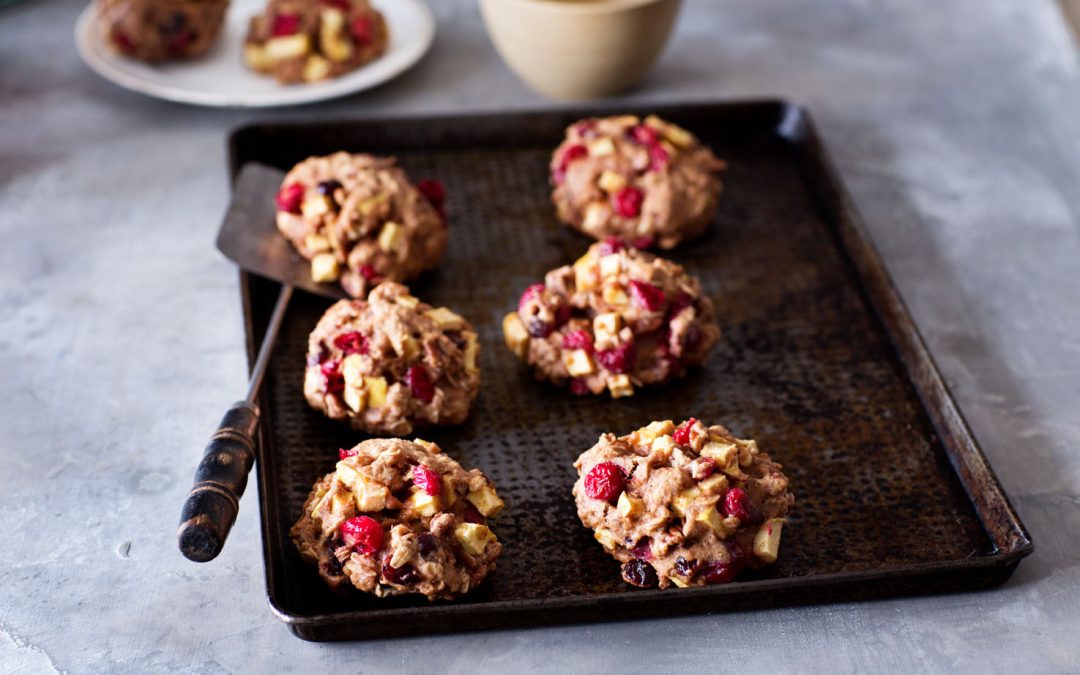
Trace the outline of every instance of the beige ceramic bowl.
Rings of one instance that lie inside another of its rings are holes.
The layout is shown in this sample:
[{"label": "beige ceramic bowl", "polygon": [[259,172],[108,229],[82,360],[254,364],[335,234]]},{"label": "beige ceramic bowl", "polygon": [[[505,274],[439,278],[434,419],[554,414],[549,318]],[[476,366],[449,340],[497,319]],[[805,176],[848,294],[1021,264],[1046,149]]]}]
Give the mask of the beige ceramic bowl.
[{"label": "beige ceramic bowl", "polygon": [[486,28],[502,58],[523,81],[542,94],[559,99],[583,99],[614,94],[632,85],[646,73],[665,46],[682,0],[479,0]]}]

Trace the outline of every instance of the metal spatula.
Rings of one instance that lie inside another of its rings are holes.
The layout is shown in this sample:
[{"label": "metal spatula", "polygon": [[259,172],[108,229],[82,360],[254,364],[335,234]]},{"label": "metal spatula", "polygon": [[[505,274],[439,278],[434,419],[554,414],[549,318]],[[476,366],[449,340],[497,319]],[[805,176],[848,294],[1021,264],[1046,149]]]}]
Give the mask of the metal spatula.
[{"label": "metal spatula", "polygon": [[231,405],[207,445],[184,504],[177,536],[179,548],[185,557],[196,562],[207,562],[219,554],[234,522],[255,456],[255,439],[260,413],[256,402],[269,359],[294,287],[333,298],[347,297],[339,285],[313,282],[309,264],[275,228],[275,196],[284,177],[282,171],[251,162],[242,168],[235,183],[233,196],[217,238],[217,248],[243,269],[281,282],[282,286],[251,373],[246,398]]}]

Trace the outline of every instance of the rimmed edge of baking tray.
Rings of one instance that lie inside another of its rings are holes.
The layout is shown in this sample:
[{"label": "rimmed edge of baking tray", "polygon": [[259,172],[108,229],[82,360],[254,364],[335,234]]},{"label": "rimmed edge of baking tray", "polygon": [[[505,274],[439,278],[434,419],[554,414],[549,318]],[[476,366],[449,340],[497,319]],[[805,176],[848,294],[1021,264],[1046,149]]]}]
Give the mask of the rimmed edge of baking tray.
[{"label": "rimmed edge of baking tray", "polygon": [[[974,438],[889,275],[805,108],[784,99],[668,104],[648,107],[648,112],[726,109],[759,116],[771,111],[776,120],[775,135],[786,142],[824,217],[838,238],[838,248],[858,273],[858,285],[892,344],[946,452],[947,457],[995,550],[973,559],[894,566],[887,570],[819,574],[672,591],[642,590],[632,593],[600,593],[588,596],[493,601],[470,605],[445,604],[306,616],[294,615],[274,601],[275,571],[271,560],[269,522],[265,514],[277,512],[277,497],[269,481],[274,474],[272,453],[267,453],[266,424],[260,431],[257,465],[268,601],[273,612],[301,639],[316,641],[362,639],[342,626],[355,613],[369,629],[363,639],[403,635],[402,625],[424,625],[424,633],[453,632],[643,618],[682,614],[960,591],[992,587],[1007,581],[1021,559],[1032,553],[1035,546]],[[527,124],[529,119],[561,114],[572,118],[643,111],[640,104],[613,110],[609,107],[472,115],[467,118]],[[253,363],[265,326],[254,326],[253,284],[275,284],[241,271],[240,281],[249,365]],[[241,166],[241,139],[267,125],[280,129],[294,125],[276,122],[241,126],[230,134],[228,164],[233,179]],[[319,125],[445,122],[464,116],[339,120],[314,123]],[[444,619],[470,613],[470,625],[464,628]],[[314,125],[310,122],[296,122],[297,129]],[[573,608],[574,616],[568,619],[562,612]]]}]

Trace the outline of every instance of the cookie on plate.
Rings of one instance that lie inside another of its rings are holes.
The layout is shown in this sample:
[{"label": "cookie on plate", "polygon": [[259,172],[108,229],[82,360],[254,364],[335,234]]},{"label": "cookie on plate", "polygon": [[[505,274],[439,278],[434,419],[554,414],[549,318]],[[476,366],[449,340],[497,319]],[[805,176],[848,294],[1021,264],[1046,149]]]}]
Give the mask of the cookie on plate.
[{"label": "cookie on plate", "polygon": [[371,6],[369,0],[270,0],[264,12],[252,18],[244,45],[244,59],[250,69],[274,76],[279,82],[287,84],[317,81],[337,77],[361,67],[382,55],[387,50],[388,30],[382,14]]},{"label": "cookie on plate", "polygon": [[276,197],[278,228],[311,264],[312,277],[319,282],[339,282],[350,296],[362,297],[381,280],[408,281],[437,266],[446,248],[447,228],[442,210],[445,193],[438,181],[423,181],[414,186],[392,158],[340,152],[324,157],[312,157],[296,165],[286,176]]},{"label": "cookie on plate", "polygon": [[502,326],[507,346],[532,367],[537,378],[568,385],[575,394],[608,392],[615,398],[633,395],[636,387],[661,383],[682,375],[687,366],[702,364],[720,336],[711,300],[702,293],[699,281],[677,264],[633,248],[613,239],[595,244],[576,263],[548,272],[543,283],[527,287],[520,299],[517,310],[505,316]]},{"label": "cookie on plate", "polygon": [[406,286],[386,281],[374,289],[367,299],[340,300],[328,309],[310,334],[303,390],[309,405],[333,419],[347,420],[353,428],[376,434],[402,436],[421,426],[457,424],[465,420],[479,389],[480,376],[477,361],[479,346],[476,333],[465,319],[446,308],[434,308],[410,295]]},{"label": "cookie on plate", "polygon": [[654,115],[642,120],[632,115],[585,119],[568,127],[565,139],[554,152],[551,162],[552,199],[560,219],[582,233],[599,240],[615,236],[645,248],[655,244],[667,250],[684,241],[702,235],[713,217],[721,189],[718,173],[727,166],[687,131]]},{"label": "cookie on plate", "polygon": [[502,547],[486,523],[504,507],[492,483],[479,469],[466,470],[431,442],[394,439],[372,439],[342,451],[335,471],[318,480],[305,503],[300,517],[291,530],[291,536],[303,559],[318,566],[319,573],[330,587],[338,591],[350,586],[378,597],[419,593],[430,600],[451,599],[475,589],[494,568]]},{"label": "cookie on plate", "polygon": [[593,531],[604,549],[622,564],[622,577],[629,583],[640,587],[697,586],[730,582],[744,569],[759,567],[777,560],[784,518],[795,501],[780,465],[759,450],[755,441],[738,439],[722,426],[707,427],[692,418],[676,427],[671,421],[654,422],[625,436],[604,435],[574,462],[580,478],[572,488],[581,522]]},{"label": "cookie on plate", "polygon": [[147,62],[195,58],[204,55],[215,42],[220,32],[229,3],[228,0],[97,0],[98,24],[105,42],[117,52]]}]

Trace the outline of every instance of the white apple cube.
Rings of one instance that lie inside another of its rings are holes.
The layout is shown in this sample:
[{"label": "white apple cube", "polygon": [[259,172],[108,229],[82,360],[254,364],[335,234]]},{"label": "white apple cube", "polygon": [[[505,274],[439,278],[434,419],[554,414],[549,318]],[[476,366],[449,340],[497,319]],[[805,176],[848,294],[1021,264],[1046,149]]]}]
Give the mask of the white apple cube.
[{"label": "white apple cube", "polygon": [[340,266],[335,256],[331,253],[321,253],[314,256],[311,261],[311,274],[314,281],[321,283],[332,282],[337,280],[340,275]]},{"label": "white apple cube", "polygon": [[777,558],[781,537],[783,522],[783,518],[773,518],[762,524],[755,535],[753,545],[753,552],[759,558],[768,563],[774,562]]}]

